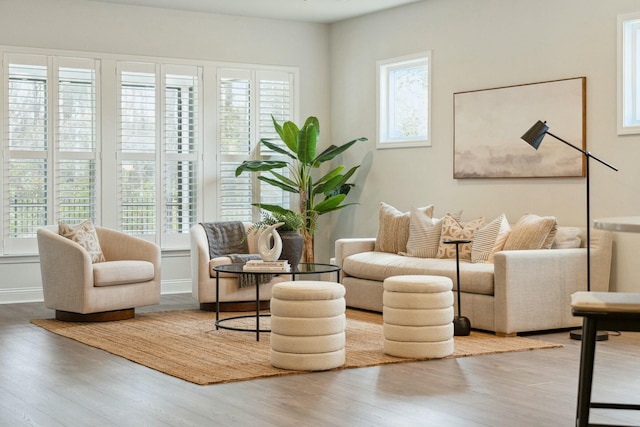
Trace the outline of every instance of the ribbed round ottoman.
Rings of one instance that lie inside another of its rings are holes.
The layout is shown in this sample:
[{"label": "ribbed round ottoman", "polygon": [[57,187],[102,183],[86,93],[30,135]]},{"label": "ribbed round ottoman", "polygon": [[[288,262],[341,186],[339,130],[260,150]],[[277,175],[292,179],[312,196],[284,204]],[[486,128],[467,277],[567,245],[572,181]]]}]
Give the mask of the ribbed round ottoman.
[{"label": "ribbed round ottoman", "polygon": [[392,276],[384,280],[383,311],[384,352],[393,356],[411,358],[441,358],[452,354],[454,350],[453,332],[454,334],[453,320],[454,316],[453,305],[452,281],[448,277],[425,275]]},{"label": "ribbed round ottoman", "polygon": [[332,369],[343,365],[345,361],[345,288],[339,283],[320,281],[289,281],[275,284],[272,289],[271,307],[271,363],[274,367],[292,370],[306,370],[315,371]]}]

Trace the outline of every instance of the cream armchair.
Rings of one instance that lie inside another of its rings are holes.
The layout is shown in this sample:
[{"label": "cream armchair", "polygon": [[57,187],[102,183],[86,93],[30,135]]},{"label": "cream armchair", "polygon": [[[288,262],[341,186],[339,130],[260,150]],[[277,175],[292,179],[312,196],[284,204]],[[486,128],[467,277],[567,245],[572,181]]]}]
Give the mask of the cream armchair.
[{"label": "cream armchair", "polygon": [[159,247],[151,242],[113,230],[101,227],[95,227],[99,243],[106,261],[92,264],[90,254],[79,244],[58,234],[58,226],[47,226],[37,230],[37,236],[45,304],[48,308],[56,310],[56,319],[71,321],[98,321],[119,320],[134,317],[136,307],[158,304],[160,300],[160,274],[161,256]]},{"label": "cream armchair", "polygon": [[[212,269],[216,266],[233,263],[230,257],[223,256],[210,258],[209,244],[207,234],[201,224],[197,224],[190,229],[191,246],[192,296],[200,303],[200,309],[214,311],[216,304],[216,272]],[[239,287],[238,283],[237,274],[220,273],[219,286],[220,307],[221,311],[238,311],[255,310],[256,291],[254,286]],[[271,289],[273,284],[283,281],[291,280],[291,275],[276,275],[270,282],[260,285],[260,299],[262,308],[267,308],[271,297]],[[256,233],[250,233],[247,237],[249,254],[258,254]],[[246,231],[252,223],[244,223]]]}]

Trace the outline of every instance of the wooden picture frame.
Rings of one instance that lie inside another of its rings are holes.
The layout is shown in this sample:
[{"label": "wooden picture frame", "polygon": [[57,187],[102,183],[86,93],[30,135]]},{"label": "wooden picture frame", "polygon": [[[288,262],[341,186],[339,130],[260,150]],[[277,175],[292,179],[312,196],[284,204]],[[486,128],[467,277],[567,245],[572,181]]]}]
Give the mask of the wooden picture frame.
[{"label": "wooden picture frame", "polygon": [[586,151],[586,77],[573,78],[488,89],[454,93],[454,179],[487,178],[502,178],[585,177],[586,161],[583,154],[548,135],[537,151],[520,138],[538,119],[549,125],[549,131]]}]

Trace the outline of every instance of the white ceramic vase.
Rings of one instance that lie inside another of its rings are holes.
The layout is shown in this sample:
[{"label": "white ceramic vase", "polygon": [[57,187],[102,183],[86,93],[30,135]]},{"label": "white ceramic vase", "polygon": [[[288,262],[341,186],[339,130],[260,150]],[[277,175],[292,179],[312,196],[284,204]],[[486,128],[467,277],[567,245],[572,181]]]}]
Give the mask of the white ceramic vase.
[{"label": "white ceramic vase", "polygon": [[[257,246],[258,251],[261,256],[263,261],[275,261],[280,257],[282,250],[282,241],[280,236],[276,229],[285,223],[280,222],[272,225],[265,229],[260,235],[258,239]],[[273,246],[271,246],[271,238],[273,238]]]}]

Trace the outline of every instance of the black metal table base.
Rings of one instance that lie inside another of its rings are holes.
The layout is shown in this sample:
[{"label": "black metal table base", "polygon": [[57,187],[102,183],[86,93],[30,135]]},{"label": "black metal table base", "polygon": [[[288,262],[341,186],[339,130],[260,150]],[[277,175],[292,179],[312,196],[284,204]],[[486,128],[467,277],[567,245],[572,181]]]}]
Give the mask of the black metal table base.
[{"label": "black metal table base", "polygon": [[[256,327],[250,328],[244,328],[224,325],[223,323],[229,321],[241,319],[252,318],[256,318],[256,314],[250,314],[248,315],[243,315],[226,317],[215,321],[216,330],[221,329],[237,331],[252,332],[271,332],[271,329],[257,329]],[[270,317],[270,314],[259,314],[259,317]]]}]

